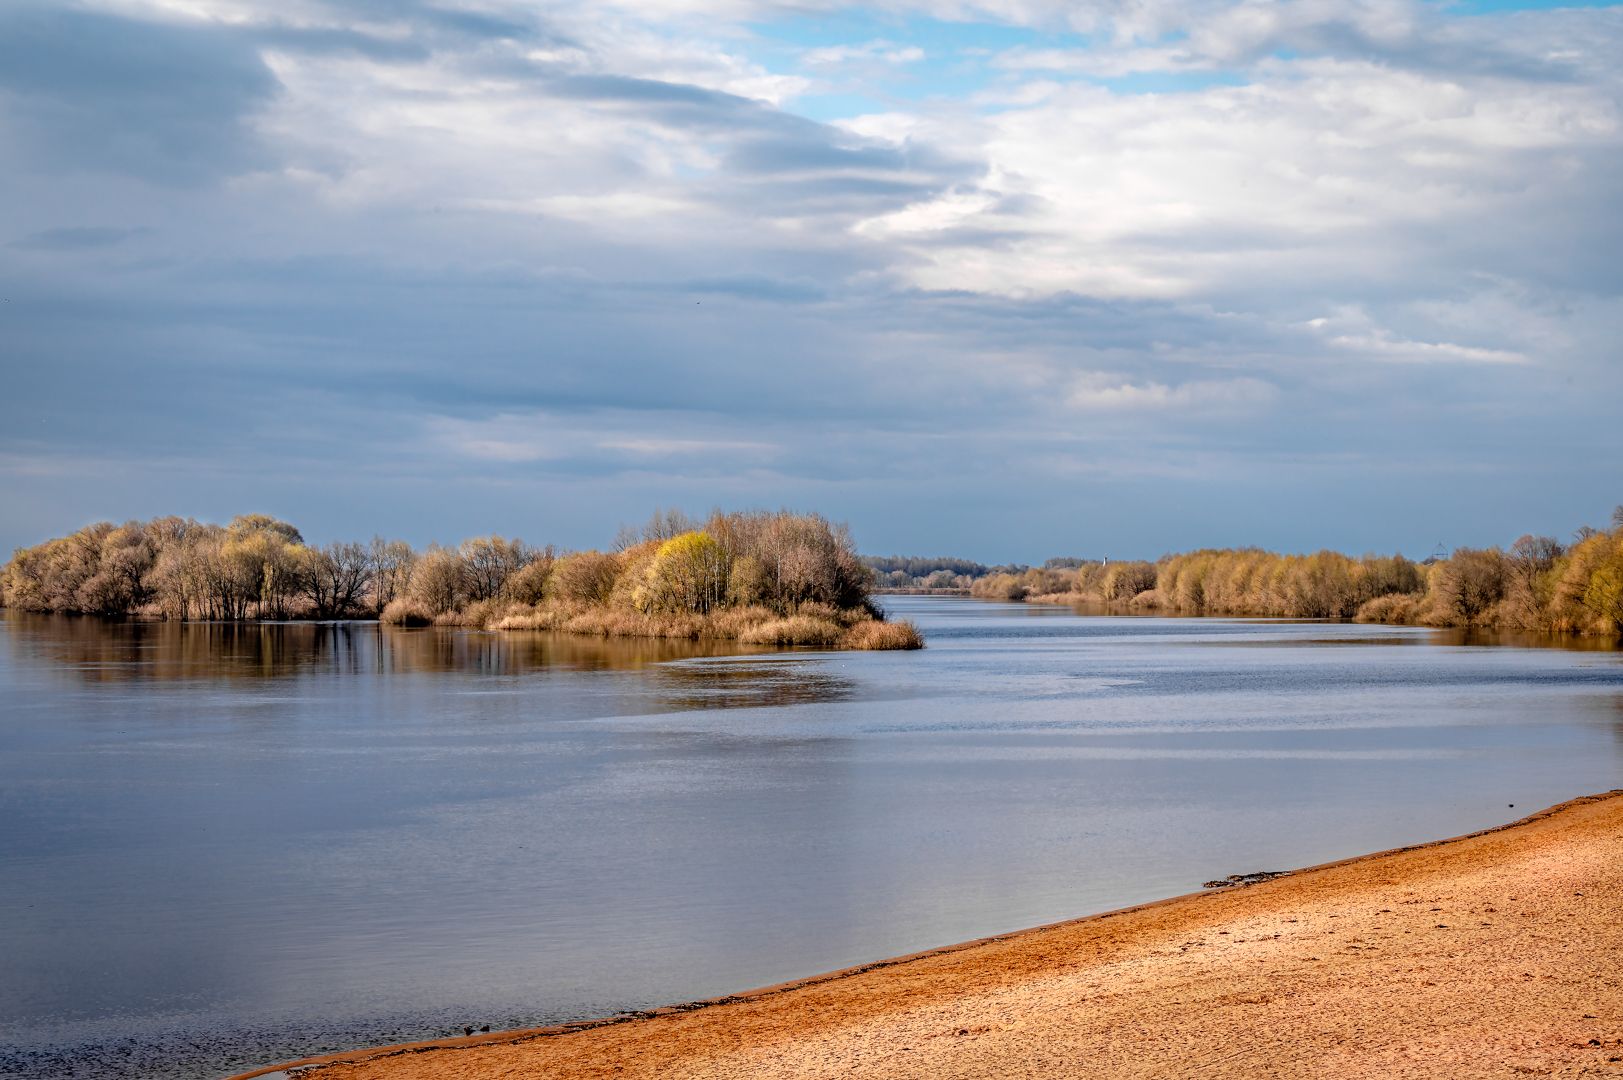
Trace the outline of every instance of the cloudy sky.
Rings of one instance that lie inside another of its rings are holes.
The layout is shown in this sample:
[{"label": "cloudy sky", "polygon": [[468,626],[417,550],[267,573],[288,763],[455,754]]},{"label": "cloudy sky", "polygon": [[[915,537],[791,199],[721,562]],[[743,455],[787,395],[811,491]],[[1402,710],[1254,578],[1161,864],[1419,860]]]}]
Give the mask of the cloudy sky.
[{"label": "cloudy sky", "polygon": [[658,506],[796,506],[851,521],[863,549],[1033,560],[1056,554],[1135,556],[1216,543],[1425,553],[1604,522],[1623,482],[1623,8],[1475,0],[889,0],[858,6],[811,0],[5,0],[0,9],[0,546],[30,543],[100,518],[276,512],[319,540],[385,533],[421,542],[492,532],[591,547]]}]

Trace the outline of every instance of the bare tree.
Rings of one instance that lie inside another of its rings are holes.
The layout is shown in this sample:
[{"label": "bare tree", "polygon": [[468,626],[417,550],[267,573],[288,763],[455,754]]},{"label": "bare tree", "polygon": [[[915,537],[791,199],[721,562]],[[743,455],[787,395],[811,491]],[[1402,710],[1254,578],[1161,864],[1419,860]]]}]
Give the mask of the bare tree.
[{"label": "bare tree", "polygon": [[500,593],[501,598],[515,603],[534,605],[540,603],[546,595],[549,580],[556,562],[556,551],[552,544],[538,551],[532,550],[530,561],[506,578]]},{"label": "bare tree", "polygon": [[495,535],[485,538],[476,538],[463,541],[458,553],[464,565],[466,585],[470,599],[476,602],[494,599],[500,594],[507,580],[535,558],[536,554],[519,539],[507,540],[500,536]]},{"label": "bare tree", "polygon": [[455,610],[467,597],[465,565],[455,552],[432,545],[414,564],[406,594],[427,609],[430,614],[438,615]]},{"label": "bare tree", "polygon": [[317,618],[333,618],[356,612],[375,578],[375,565],[368,548],[356,543],[333,543],[321,548],[302,548],[299,580],[300,590],[310,604]]},{"label": "bare tree", "polygon": [[369,546],[374,575],[372,606],[380,610],[392,601],[404,594],[414,564],[417,556],[409,544],[401,540],[386,541],[380,536],[374,536]]},{"label": "bare tree", "polygon": [[642,540],[663,542],[697,529],[700,525],[680,510],[675,508],[668,509],[656,509],[642,529]]},{"label": "bare tree", "polygon": [[1477,549],[1459,548],[1441,565],[1434,579],[1434,589],[1444,608],[1457,616],[1462,623],[1470,624],[1484,614],[1505,595],[1509,574],[1508,561],[1499,549]]}]

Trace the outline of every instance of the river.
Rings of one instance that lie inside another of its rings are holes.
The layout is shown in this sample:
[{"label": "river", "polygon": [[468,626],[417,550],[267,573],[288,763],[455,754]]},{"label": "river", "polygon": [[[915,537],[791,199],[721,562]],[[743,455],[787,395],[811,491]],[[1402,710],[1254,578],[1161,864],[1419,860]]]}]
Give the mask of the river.
[{"label": "river", "polygon": [[914,950],[1195,890],[1209,877],[1301,866],[1498,824],[1575,795],[1623,786],[1623,652],[1405,628],[1262,620],[1091,617],[1056,608],[933,597],[891,597],[886,606],[919,622],[930,645],[922,653],[731,652],[663,642],[605,642],[539,634],[383,629],[374,624],[164,625],[5,614],[0,619],[0,1078],[205,1077],[331,1049],[587,1017],[725,993]]}]

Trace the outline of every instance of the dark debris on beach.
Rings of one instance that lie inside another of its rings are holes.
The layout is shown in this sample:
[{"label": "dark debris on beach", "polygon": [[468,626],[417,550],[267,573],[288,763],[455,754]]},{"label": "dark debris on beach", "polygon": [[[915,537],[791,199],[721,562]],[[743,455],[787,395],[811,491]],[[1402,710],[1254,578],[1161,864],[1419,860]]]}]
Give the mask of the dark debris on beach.
[{"label": "dark debris on beach", "polygon": [[1251,885],[1283,876],[1289,873],[1288,871],[1259,871],[1251,873],[1231,875],[1227,878],[1208,881],[1201,886],[1206,889],[1217,889]]}]

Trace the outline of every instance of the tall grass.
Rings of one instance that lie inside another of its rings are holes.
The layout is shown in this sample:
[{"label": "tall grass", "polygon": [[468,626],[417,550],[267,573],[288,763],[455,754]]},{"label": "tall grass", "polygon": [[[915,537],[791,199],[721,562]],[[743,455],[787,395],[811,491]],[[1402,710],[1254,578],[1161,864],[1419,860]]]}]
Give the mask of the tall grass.
[{"label": "tall grass", "polygon": [[746,630],[739,640],[748,643],[788,646],[808,646],[826,649],[836,647],[844,633],[839,623],[819,616],[798,614],[784,618],[776,618]]},{"label": "tall grass", "polygon": [[915,624],[908,620],[885,622],[869,620],[858,623],[845,632],[841,642],[843,648],[857,650],[910,650],[924,648],[924,641]]},{"label": "tall grass", "polygon": [[380,614],[380,620],[383,624],[407,627],[422,627],[432,625],[435,617],[425,606],[414,600],[405,598],[398,598],[388,603]]}]

